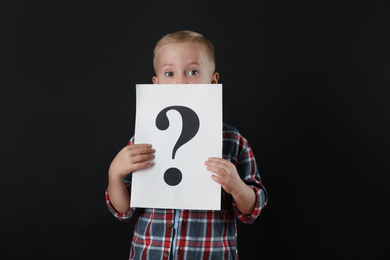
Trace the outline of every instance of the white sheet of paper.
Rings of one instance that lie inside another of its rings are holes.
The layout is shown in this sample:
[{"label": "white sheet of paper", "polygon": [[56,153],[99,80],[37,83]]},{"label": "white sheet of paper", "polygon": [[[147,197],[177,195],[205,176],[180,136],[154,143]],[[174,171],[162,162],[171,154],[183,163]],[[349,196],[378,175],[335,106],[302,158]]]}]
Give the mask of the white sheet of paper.
[{"label": "white sheet of paper", "polygon": [[[221,204],[221,186],[211,179],[211,172],[206,169],[204,162],[210,157],[222,157],[222,84],[163,84],[159,85],[147,84],[138,84],[136,88],[137,99],[136,112],[135,143],[150,143],[156,151],[152,165],[147,168],[134,172],[132,177],[131,198],[131,206],[145,208],[165,208],[211,210],[220,210]],[[179,145],[173,157],[173,151],[185,125],[190,125],[185,133],[192,133],[188,129],[196,130],[196,115],[199,121],[199,129],[187,137],[188,141]],[[156,124],[157,116],[161,120],[166,115],[170,125],[164,130],[160,130]],[[175,168],[179,170],[178,174],[166,173],[168,168]],[[183,113],[191,109],[194,113]],[[170,178],[173,176],[180,176],[177,178]]]}]

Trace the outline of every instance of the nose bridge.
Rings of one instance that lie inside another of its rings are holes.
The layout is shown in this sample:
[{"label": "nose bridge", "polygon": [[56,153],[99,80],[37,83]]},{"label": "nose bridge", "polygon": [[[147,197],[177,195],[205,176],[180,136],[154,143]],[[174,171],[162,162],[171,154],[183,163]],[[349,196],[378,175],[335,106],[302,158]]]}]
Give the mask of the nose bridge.
[{"label": "nose bridge", "polygon": [[187,81],[185,75],[179,74],[178,76],[177,74],[176,80],[176,84],[187,84]]}]

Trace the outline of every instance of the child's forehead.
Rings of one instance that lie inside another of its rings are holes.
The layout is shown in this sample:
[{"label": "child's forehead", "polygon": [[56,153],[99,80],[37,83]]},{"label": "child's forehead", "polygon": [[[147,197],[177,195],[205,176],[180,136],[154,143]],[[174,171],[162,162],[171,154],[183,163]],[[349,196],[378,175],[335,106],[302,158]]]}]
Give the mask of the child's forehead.
[{"label": "child's forehead", "polygon": [[202,54],[207,54],[206,48],[200,44],[196,43],[188,42],[178,42],[180,43],[174,42],[176,43],[169,43],[162,46],[160,48],[156,53],[156,58],[166,58],[176,54],[180,55],[184,54],[190,55],[194,55],[198,56]]},{"label": "child's forehead", "polygon": [[169,48],[173,50],[184,49],[188,49],[195,50],[199,52],[201,52],[205,51],[205,47],[202,44],[194,42],[173,42],[162,45],[160,48],[160,50]]},{"label": "child's forehead", "polygon": [[153,62],[155,67],[158,63],[159,66],[163,66],[163,64],[186,64],[193,63],[202,64],[205,66],[209,66],[213,67],[215,63],[214,62],[213,58],[209,53],[206,46],[204,44],[196,42],[185,41],[183,42],[172,42],[161,45],[155,53]]}]

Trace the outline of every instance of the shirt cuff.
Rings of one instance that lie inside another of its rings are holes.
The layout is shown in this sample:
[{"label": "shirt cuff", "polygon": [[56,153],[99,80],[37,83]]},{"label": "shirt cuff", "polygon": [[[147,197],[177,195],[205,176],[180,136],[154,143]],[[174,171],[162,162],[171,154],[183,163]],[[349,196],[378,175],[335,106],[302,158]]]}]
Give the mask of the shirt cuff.
[{"label": "shirt cuff", "polygon": [[261,188],[253,186],[249,186],[254,190],[256,197],[256,201],[255,206],[251,214],[245,214],[239,211],[235,202],[232,199],[232,203],[233,209],[238,219],[242,222],[246,224],[252,224],[261,213],[262,210],[265,206],[267,202],[266,196],[266,192]]},{"label": "shirt cuff", "polygon": [[[125,213],[119,213],[112,204],[109,198],[108,190],[106,188],[105,194],[105,198],[107,206],[111,213],[119,220],[124,222],[128,221],[137,213],[137,209],[136,208],[132,208],[130,207],[128,211]],[[130,187],[128,183],[126,183],[126,187],[130,194]]]}]

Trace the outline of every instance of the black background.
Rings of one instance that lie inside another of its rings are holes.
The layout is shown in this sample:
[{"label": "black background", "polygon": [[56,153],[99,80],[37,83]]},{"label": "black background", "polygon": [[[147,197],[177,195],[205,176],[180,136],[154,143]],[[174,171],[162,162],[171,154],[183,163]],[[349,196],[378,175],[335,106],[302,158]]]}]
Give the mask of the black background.
[{"label": "black background", "polygon": [[224,86],[224,121],[238,128],[251,144],[260,168],[263,182],[269,192],[269,203],[258,220],[252,225],[238,224],[239,252],[242,259],[387,259],[389,187],[390,101],[390,1],[384,1],[226,1],[72,1],[4,1],[0,1],[0,68],[1,242],[2,259],[24,259],[28,257],[40,259],[128,259],[133,223],[120,223],[110,214],[105,205],[104,192],[107,185],[107,170],[112,159],[133,134],[135,110],[135,83],[150,83],[153,75],[152,54],[155,43],[162,35],[182,29],[199,31],[214,43],[220,81]]}]

